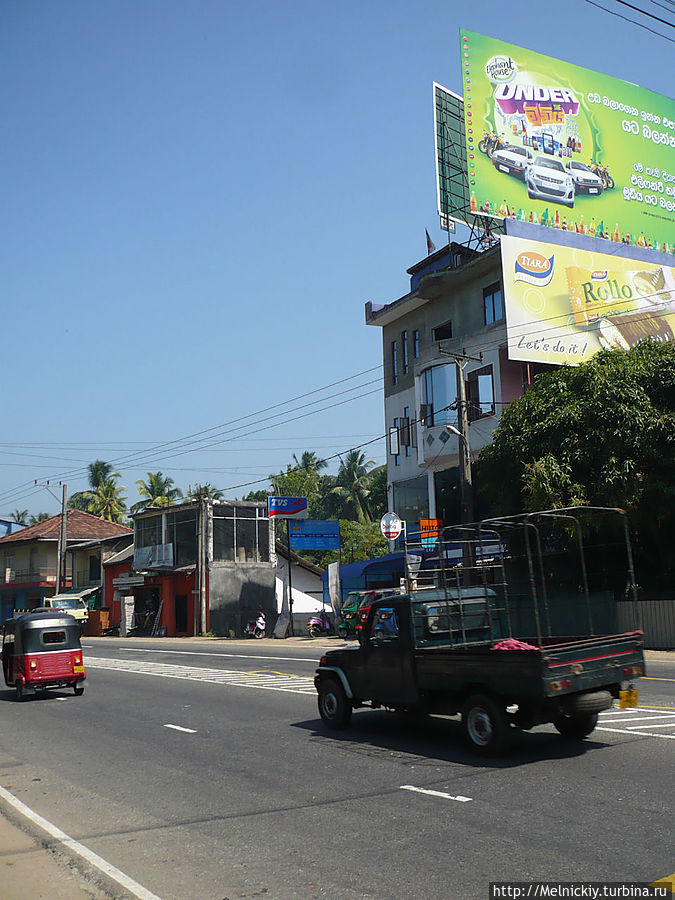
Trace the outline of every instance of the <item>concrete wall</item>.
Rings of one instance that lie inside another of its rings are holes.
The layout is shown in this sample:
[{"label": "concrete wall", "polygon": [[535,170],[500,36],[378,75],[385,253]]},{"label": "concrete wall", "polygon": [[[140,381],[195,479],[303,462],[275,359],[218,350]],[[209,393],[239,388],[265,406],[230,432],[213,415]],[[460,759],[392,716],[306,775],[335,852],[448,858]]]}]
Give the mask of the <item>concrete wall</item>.
[{"label": "concrete wall", "polygon": [[237,637],[243,636],[243,631],[249,619],[256,617],[261,606],[265,614],[268,634],[272,632],[276,619],[275,578],[276,573],[274,564],[255,564],[216,562],[210,563],[209,580],[209,629],[213,634],[227,636],[232,629]]}]

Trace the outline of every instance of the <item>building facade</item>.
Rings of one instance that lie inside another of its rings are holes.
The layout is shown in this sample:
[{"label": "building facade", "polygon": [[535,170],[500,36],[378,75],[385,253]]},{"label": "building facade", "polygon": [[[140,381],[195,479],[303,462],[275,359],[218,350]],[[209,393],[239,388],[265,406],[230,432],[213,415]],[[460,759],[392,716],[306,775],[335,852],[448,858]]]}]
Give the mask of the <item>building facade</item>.
[{"label": "building facade", "polygon": [[458,358],[462,364],[468,410],[470,455],[473,459],[490,440],[503,409],[526,390],[537,371],[546,368],[508,360],[500,249],[498,245],[479,253],[454,242],[407,270],[411,277],[409,293],[385,305],[365,304],[366,324],[382,328],[385,426],[388,434],[387,461],[389,507],[413,528],[423,518],[440,519],[446,523],[460,522],[459,461],[463,449],[460,438],[452,429],[458,426]]}]

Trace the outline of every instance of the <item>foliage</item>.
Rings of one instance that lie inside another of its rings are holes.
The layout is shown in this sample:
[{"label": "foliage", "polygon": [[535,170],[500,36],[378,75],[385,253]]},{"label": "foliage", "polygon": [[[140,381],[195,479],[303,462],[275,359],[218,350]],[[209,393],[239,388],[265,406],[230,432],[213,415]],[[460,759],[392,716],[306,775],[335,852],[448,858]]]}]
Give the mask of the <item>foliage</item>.
[{"label": "foliage", "polygon": [[87,466],[89,487],[94,490],[111,477],[117,478],[121,477],[120,473],[115,471],[112,464],[101,460],[95,460]]},{"label": "foliage", "polygon": [[178,499],[182,497],[182,491],[174,486],[174,480],[159,471],[155,473],[147,472],[147,481],[137,480],[138,492],[143,499],[131,506],[131,513],[139,512],[148,507],[163,507],[171,505]]},{"label": "foliage", "polygon": [[21,525],[28,525],[28,510],[26,509],[23,510],[15,509],[11,514],[10,518],[12,522]]},{"label": "foliage", "polygon": [[243,501],[252,502],[266,502],[270,494],[267,490],[259,490],[255,491],[251,491],[242,498]]},{"label": "foliage", "polygon": [[365,454],[358,450],[350,450],[341,461],[336,480],[336,485],[331,492],[337,499],[340,505],[340,516],[364,523],[371,521],[370,502],[369,503],[370,489],[369,471],[374,465],[374,460],[365,460]]},{"label": "foliage", "polygon": [[121,523],[125,520],[126,510],[126,496],[123,492],[124,488],[117,485],[117,478],[113,475],[108,477],[97,486],[95,490],[88,492],[90,497],[88,512],[112,522]]},{"label": "foliage", "polygon": [[189,488],[187,497],[192,500],[207,499],[212,501],[221,500],[223,499],[223,492],[219,489],[211,485],[209,481],[202,484],[197,483]]},{"label": "foliage", "polygon": [[628,509],[644,559],[664,569],[670,559],[669,549],[675,535],[675,345],[645,341],[628,351],[603,351],[577,368],[565,367],[538,377],[533,388],[504,412],[491,444],[482,451],[477,466],[478,484],[493,513],[514,513],[525,509],[557,507],[582,503]]},{"label": "foliage", "polygon": [[[341,559],[343,563],[375,558],[388,553],[388,544],[381,534],[379,523],[372,522],[364,523],[340,519],[341,551]],[[325,569],[329,562],[338,560],[339,556],[337,551],[329,551],[321,554],[318,564]]]},{"label": "foliage", "polygon": [[50,518],[49,514],[45,512],[41,512],[35,515],[33,514],[30,515],[29,522],[30,525],[38,524],[40,522]]}]

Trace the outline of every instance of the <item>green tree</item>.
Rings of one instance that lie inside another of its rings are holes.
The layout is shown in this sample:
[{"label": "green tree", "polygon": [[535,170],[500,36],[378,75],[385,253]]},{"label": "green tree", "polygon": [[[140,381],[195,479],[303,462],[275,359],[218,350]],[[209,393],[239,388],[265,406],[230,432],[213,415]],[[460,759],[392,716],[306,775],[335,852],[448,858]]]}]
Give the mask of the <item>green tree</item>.
[{"label": "green tree", "polygon": [[50,517],[48,513],[44,512],[41,512],[35,515],[31,514],[29,521],[30,526],[38,523],[45,520]]},{"label": "green tree", "polygon": [[139,512],[150,506],[163,507],[171,505],[178,499],[182,497],[182,491],[174,486],[174,480],[159,471],[155,473],[147,472],[147,481],[137,480],[138,492],[143,499],[134,504],[131,508],[132,513]]},{"label": "green tree", "polygon": [[374,460],[365,460],[365,454],[358,450],[350,450],[341,461],[336,478],[336,486],[332,489],[332,493],[340,503],[340,517],[365,523],[371,521],[370,505],[369,501],[370,491],[370,484],[369,471],[374,465]]},{"label": "green tree", "polygon": [[371,470],[369,474],[370,481],[369,484],[369,502],[371,517],[375,520],[379,520],[388,511],[387,478],[387,470],[386,465],[381,465]]},{"label": "green tree", "polygon": [[302,469],[310,473],[318,473],[322,470],[327,468],[328,464],[324,459],[320,459],[314,451],[304,451],[301,456],[300,461],[294,453],[293,455],[294,467]]},{"label": "green tree", "polygon": [[23,510],[15,509],[11,514],[11,521],[17,524],[22,525],[28,525],[28,509]]},{"label": "green tree", "polygon": [[243,501],[254,502],[267,502],[268,497],[270,496],[268,491],[264,490],[258,490],[254,491],[251,491],[242,498]]},{"label": "green tree", "polygon": [[76,492],[72,493],[67,502],[68,508],[77,509],[87,512],[93,512],[92,507],[96,490],[110,478],[117,479],[121,477],[120,473],[115,471],[112,464],[102,460],[95,460],[87,465],[88,486],[88,490]]},{"label": "green tree", "polygon": [[222,500],[224,496],[221,490],[213,486],[208,482],[201,484],[198,483],[189,487],[187,497],[192,500],[207,499],[213,501]]},{"label": "green tree", "polygon": [[378,523],[371,522],[365,523],[341,519],[340,526],[341,552],[329,551],[317,556],[317,564],[325,568],[329,562],[338,560],[340,555],[343,563],[375,558],[388,553],[388,545],[381,533]]},{"label": "green tree", "polygon": [[118,485],[116,475],[111,475],[99,484],[96,489],[90,492],[90,500],[88,512],[109,521],[121,524],[124,520],[126,515],[126,496],[123,492],[124,488]]},{"label": "green tree", "polygon": [[477,467],[477,482],[493,513],[514,513],[527,509],[588,503],[592,506],[622,507],[629,511],[641,559],[648,568],[661,571],[672,565],[672,548],[675,531],[675,345],[645,341],[628,351],[603,351],[578,367],[565,367],[538,377],[533,388],[504,412],[491,444],[482,450]]}]

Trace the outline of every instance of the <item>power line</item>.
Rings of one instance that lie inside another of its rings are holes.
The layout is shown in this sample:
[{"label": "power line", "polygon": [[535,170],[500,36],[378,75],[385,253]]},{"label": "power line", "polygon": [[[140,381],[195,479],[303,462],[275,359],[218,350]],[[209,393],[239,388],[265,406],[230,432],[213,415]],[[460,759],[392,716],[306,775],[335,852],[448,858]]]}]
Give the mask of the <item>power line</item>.
[{"label": "power line", "polygon": [[607,8],[598,3],[594,2],[594,0],[586,0],[586,2],[593,6],[621,19],[642,28],[647,31],[670,42],[675,43],[675,40],[639,22]]}]

